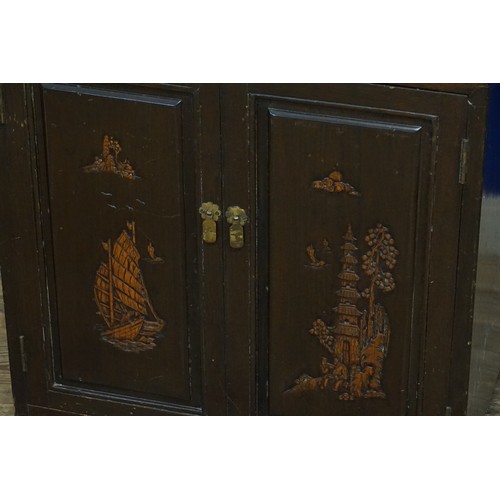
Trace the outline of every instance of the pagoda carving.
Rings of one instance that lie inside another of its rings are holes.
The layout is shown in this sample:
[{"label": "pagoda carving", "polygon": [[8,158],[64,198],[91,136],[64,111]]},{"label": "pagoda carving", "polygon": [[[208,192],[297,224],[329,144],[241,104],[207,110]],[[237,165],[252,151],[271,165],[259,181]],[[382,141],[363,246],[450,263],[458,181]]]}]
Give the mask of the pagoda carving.
[{"label": "pagoda carving", "polygon": [[[391,292],[397,286],[391,271],[396,264],[396,258],[399,253],[394,246],[394,240],[386,227],[379,223],[375,228],[370,229],[364,239],[368,249],[362,257],[362,268],[369,285],[360,292],[359,285],[362,279],[358,273],[358,264],[356,240],[350,224],[343,238],[344,242],[340,247],[340,258],[341,268],[337,276],[340,286],[336,293],[338,297],[334,312],[334,324],[328,325],[323,319],[315,319],[309,332],[317,338],[329,355],[321,358],[319,367],[320,375],[315,377],[305,374],[296,379],[294,385],[285,392],[295,394],[312,390],[329,390],[337,393],[340,400],[353,400],[357,398],[382,398],[386,397],[382,384],[384,362],[388,352],[391,330],[389,317],[384,306],[376,301],[378,292]],[[359,303],[365,304],[361,310]]]},{"label": "pagoda carving", "polygon": [[346,235],[343,237],[345,241],[341,248],[343,254],[341,258],[342,266],[341,272],[337,275],[341,283],[340,289],[336,292],[339,297],[338,305],[333,309],[336,313],[336,320],[333,329],[333,333],[335,341],[334,346],[335,356],[347,367],[360,363],[360,352],[359,348],[361,340],[361,329],[360,319],[364,314],[356,307],[361,294],[357,291],[357,283],[360,278],[356,272],[356,266],[358,262],[355,256],[355,252],[357,248],[355,244],[356,239],[352,232],[350,224]]}]

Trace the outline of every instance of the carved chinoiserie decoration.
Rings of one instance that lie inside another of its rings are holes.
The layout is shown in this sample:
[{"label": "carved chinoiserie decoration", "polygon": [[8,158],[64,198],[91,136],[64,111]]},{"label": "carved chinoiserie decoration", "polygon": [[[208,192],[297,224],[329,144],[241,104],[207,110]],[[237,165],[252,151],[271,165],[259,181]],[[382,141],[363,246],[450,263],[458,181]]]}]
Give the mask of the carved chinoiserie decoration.
[{"label": "carved chinoiserie decoration", "polygon": [[343,176],[341,172],[337,170],[333,170],[328,176],[321,180],[317,180],[313,182],[313,188],[326,191],[332,193],[345,193],[352,196],[360,196],[360,193],[350,184],[346,182],[343,182]]},{"label": "carved chinoiserie decoration", "polygon": [[326,261],[326,255],[331,253],[328,240],[324,237],[320,245],[309,244],[306,248],[306,253],[308,260],[308,267],[312,267],[314,269],[323,269],[329,266]]},{"label": "carved chinoiserie decoration", "polygon": [[107,254],[106,262],[101,262],[96,274],[94,289],[94,296],[100,313],[108,329],[101,334],[103,340],[112,344],[121,350],[137,352],[155,348],[155,336],[163,330],[164,322],[156,313],[149,296],[139,264],[141,256],[136,246],[135,229],[135,222],[127,223],[127,230],[123,230],[114,242],[109,241],[101,243]]},{"label": "carved chinoiserie decoration", "polygon": [[[388,352],[391,331],[389,317],[383,305],[377,302],[377,291],[388,292],[394,290],[396,283],[391,271],[396,264],[396,258],[399,253],[394,244],[394,240],[387,227],[379,223],[376,228],[370,229],[365,239],[368,249],[362,258],[362,269],[368,279],[368,286],[361,293],[358,287],[359,277],[356,241],[350,225],[345,235],[341,258],[342,267],[338,276],[341,285],[337,293],[339,300],[334,310],[335,316],[334,324],[330,326],[320,319],[315,320],[309,333],[317,337],[320,343],[328,351],[329,357],[322,357],[319,368],[321,375],[315,378],[305,374],[296,379],[294,386],[287,392],[296,393],[312,390],[326,390],[336,392],[340,400],[352,400],[356,398],[385,398],[385,393],[382,386],[383,365]],[[361,309],[359,305],[360,300],[366,300],[366,308]]]},{"label": "carved chinoiserie decoration", "polygon": [[203,237],[203,241],[206,243],[215,243],[217,239],[217,228],[216,223],[221,215],[221,212],[218,205],[211,202],[204,202],[199,209],[199,212],[203,221],[202,223]]},{"label": "carved chinoiserie decoration", "polygon": [[151,240],[148,244],[147,248],[148,254],[149,257],[144,258],[145,261],[152,264],[162,264],[165,262],[163,258],[159,257],[156,253],[155,247],[153,242]]},{"label": "carved chinoiserie decoration", "polygon": [[309,265],[315,268],[321,268],[325,267],[326,263],[325,261],[317,258],[316,254],[316,250],[312,244],[306,247],[306,253],[310,263]]},{"label": "carved chinoiserie decoration", "polygon": [[89,173],[99,173],[104,172],[116,174],[128,180],[135,180],[140,178],[135,174],[135,170],[127,159],[121,161],[118,157],[122,149],[118,141],[112,137],[105,135],[103,139],[102,152],[99,156],[95,157],[95,161],[90,165],[83,167],[84,172]]}]

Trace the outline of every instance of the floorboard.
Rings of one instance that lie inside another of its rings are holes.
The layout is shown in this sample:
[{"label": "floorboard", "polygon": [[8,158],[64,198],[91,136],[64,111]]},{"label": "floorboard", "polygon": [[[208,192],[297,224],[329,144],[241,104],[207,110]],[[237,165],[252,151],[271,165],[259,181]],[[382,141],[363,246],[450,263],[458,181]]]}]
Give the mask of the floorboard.
[{"label": "floorboard", "polygon": [[1,276],[0,279],[0,416],[7,416],[14,415],[14,405],[11,388],[11,383],[9,366],[5,322],[3,296],[3,292],[1,284]]}]

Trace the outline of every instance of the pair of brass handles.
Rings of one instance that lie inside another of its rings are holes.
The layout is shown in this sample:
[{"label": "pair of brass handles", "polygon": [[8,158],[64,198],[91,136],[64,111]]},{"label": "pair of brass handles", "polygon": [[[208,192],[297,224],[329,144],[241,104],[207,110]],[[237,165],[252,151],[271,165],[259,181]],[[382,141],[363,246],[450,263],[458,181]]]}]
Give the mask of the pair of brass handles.
[{"label": "pair of brass handles", "polygon": [[[237,206],[232,206],[227,209],[225,214],[227,222],[230,224],[230,246],[233,248],[242,248],[244,245],[244,234],[243,227],[248,220],[245,210]],[[221,211],[218,205],[211,202],[204,202],[199,209],[202,220],[203,236],[203,241],[207,243],[215,243],[217,239],[217,228],[216,223],[221,215]]]}]

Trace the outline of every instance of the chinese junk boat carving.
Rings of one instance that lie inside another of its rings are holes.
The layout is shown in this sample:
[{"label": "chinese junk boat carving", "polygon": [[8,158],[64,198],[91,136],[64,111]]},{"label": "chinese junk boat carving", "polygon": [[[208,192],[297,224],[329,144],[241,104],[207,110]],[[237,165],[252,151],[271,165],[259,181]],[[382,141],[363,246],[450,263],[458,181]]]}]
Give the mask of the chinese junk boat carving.
[{"label": "chinese junk boat carving", "polygon": [[[329,390],[337,393],[340,400],[353,400],[357,398],[386,398],[382,385],[383,365],[388,352],[391,330],[389,317],[384,306],[379,303],[375,303],[377,291],[390,292],[397,286],[391,271],[396,264],[396,257],[400,254],[394,245],[394,240],[386,227],[379,223],[375,228],[369,230],[365,240],[369,248],[362,258],[362,268],[368,279],[369,286],[362,291],[358,290],[358,283],[361,279],[357,272],[356,241],[350,225],[345,235],[341,259],[342,267],[338,277],[340,281],[340,289],[336,292],[339,298],[337,305],[334,309],[335,317],[334,323],[331,327],[319,318],[314,321],[309,333],[317,337],[321,345],[329,354],[329,358],[322,357],[319,368],[321,376],[315,378],[305,373],[295,380],[295,385],[286,392],[295,394],[311,390]],[[358,302],[364,299],[367,303],[366,309],[360,310]]]},{"label": "chinese junk boat carving", "polygon": [[326,264],[325,260],[318,259],[317,254],[315,247],[311,244],[306,247],[306,253],[309,260],[310,261],[309,266],[313,267],[314,268],[324,268]]},{"label": "chinese junk boat carving", "polygon": [[96,274],[94,289],[94,295],[99,311],[109,329],[101,333],[102,339],[123,350],[137,352],[154,348],[156,335],[161,332],[164,326],[164,322],[157,314],[150,300],[141,270],[139,266],[140,254],[136,246],[135,229],[135,222],[127,223],[127,230],[123,230],[113,244],[110,240],[102,243],[104,249],[107,253],[107,262],[101,262]]}]

